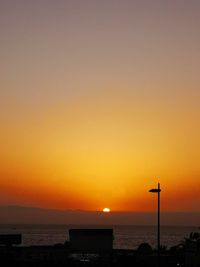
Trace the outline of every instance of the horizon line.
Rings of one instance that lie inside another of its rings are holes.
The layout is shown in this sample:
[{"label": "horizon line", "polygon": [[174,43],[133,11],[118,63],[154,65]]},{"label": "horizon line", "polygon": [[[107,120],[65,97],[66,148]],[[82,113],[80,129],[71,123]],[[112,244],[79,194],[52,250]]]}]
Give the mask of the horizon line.
[{"label": "horizon line", "polygon": [[[80,212],[103,213],[103,210],[93,210],[75,209],[67,209],[55,208],[51,208],[35,206],[14,205],[12,205],[12,204],[10,205],[0,205],[0,208],[10,208],[8,207],[17,208],[24,208],[46,210],[65,212],[69,211],[70,212]],[[110,215],[108,214],[117,213],[157,213],[157,211],[144,211],[124,210],[112,210],[108,213],[105,214],[108,216]],[[179,211],[181,210],[173,211],[168,211],[164,210],[160,212],[163,213],[200,213],[200,209],[199,211]]]}]

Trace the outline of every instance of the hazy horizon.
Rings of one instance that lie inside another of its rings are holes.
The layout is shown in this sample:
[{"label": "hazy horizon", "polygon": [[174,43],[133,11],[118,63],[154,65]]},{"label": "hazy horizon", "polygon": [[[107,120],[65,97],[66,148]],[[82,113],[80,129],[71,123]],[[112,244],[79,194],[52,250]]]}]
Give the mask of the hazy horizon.
[{"label": "hazy horizon", "polygon": [[[72,209],[58,208],[54,208],[50,207],[46,208],[41,206],[37,206],[23,205],[10,204],[6,205],[0,205],[0,208],[4,207],[19,208],[29,208],[45,210],[49,210],[64,211],[76,211],[91,212],[89,213],[95,212],[99,212],[104,214],[106,213],[103,213],[103,210],[96,210],[78,209]],[[153,210],[144,212],[143,210],[112,210],[108,213],[143,213],[153,213],[157,214],[157,211],[156,208],[154,212]],[[178,210],[176,211],[161,211],[161,212],[166,214],[169,213],[195,213],[200,213],[200,211],[194,211],[186,210],[184,211]]]},{"label": "hazy horizon", "polygon": [[[106,214],[101,211],[65,210],[45,209],[33,207],[7,206],[0,206],[0,225],[25,224],[53,224],[94,225],[149,225],[156,226],[157,222],[157,212],[130,212],[132,211],[124,212],[126,211],[121,212],[117,211]],[[200,227],[200,212],[161,212],[161,225],[170,226],[189,226]]]}]

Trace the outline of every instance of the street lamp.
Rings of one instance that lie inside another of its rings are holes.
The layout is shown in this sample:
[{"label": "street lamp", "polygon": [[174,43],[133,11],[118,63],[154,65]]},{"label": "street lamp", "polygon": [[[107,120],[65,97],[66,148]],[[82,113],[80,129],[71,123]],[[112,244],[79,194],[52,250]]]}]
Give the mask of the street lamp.
[{"label": "street lamp", "polygon": [[161,190],[160,187],[160,183],[158,183],[158,188],[150,189],[149,192],[153,193],[157,193],[158,195],[158,209],[157,213],[158,211],[157,216],[157,244],[158,260],[158,266],[160,263],[160,194]]}]

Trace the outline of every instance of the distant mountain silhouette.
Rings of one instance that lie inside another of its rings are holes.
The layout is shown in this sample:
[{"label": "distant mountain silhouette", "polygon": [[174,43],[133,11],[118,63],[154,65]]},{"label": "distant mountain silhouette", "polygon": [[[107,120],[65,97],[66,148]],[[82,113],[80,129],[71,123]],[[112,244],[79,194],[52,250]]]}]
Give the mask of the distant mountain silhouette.
[{"label": "distant mountain silhouette", "polygon": [[[155,225],[157,222],[155,213],[137,212],[113,212],[106,214],[102,212],[98,212],[74,210],[68,210],[64,211],[62,210],[48,209],[36,208],[32,207],[12,206],[0,206],[0,224],[90,224],[113,225]],[[195,212],[187,213],[179,212],[175,213],[169,212],[163,212],[161,215],[161,221],[163,225],[171,225],[200,226],[200,212]]]}]

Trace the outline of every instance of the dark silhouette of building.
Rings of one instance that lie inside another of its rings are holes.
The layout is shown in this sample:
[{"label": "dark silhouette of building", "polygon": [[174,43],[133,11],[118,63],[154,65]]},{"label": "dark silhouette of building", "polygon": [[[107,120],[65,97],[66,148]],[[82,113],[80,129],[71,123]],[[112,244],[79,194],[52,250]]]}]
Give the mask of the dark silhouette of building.
[{"label": "dark silhouette of building", "polygon": [[21,234],[0,234],[0,245],[9,246],[9,247],[15,245],[20,245],[22,241],[22,237]]},{"label": "dark silhouette of building", "polygon": [[70,229],[69,232],[69,238],[70,250],[76,251],[80,251],[88,253],[93,252],[97,252],[95,253],[102,252],[111,252],[113,248],[113,238],[114,240],[113,233],[113,229]]}]

